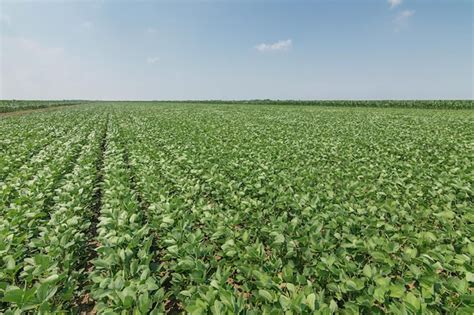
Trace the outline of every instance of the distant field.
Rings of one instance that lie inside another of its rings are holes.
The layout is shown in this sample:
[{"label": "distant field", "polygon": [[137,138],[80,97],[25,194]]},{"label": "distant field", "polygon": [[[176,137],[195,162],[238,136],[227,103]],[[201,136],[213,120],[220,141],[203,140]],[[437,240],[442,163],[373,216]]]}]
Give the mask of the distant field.
[{"label": "distant field", "polygon": [[206,103],[103,102],[0,117],[0,312],[106,312],[221,314],[329,314],[333,313],[362,314],[474,314],[474,209],[473,195],[474,167],[474,112],[471,101],[435,103],[392,102],[393,107],[374,101],[372,106],[333,102],[317,105],[264,102],[256,104]]},{"label": "distant field", "polygon": [[76,105],[80,104],[85,103],[84,101],[72,100],[65,100],[59,101],[55,100],[51,101],[36,101],[20,100],[22,101],[14,100],[0,100],[0,113],[28,110],[40,109],[45,108],[61,106]]},{"label": "distant field", "polygon": [[[196,104],[219,105],[279,105],[300,106],[298,105],[311,106],[342,107],[364,107],[387,108],[415,108],[438,109],[474,109],[474,102],[471,100],[443,100],[421,101],[395,101],[391,100],[379,101],[295,101],[255,100],[247,101],[164,101],[156,102],[152,101],[140,102],[142,104],[154,105],[167,104]],[[45,101],[23,100],[0,100],[0,113],[5,112],[21,111],[38,109],[61,106],[76,105],[89,103],[92,101],[78,100],[53,100]],[[122,101],[114,103],[122,104],[126,102]]]}]

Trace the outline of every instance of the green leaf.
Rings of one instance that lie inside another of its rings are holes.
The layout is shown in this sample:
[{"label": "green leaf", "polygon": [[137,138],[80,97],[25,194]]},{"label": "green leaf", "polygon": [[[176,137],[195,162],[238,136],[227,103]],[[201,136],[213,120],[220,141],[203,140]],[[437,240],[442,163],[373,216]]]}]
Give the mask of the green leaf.
[{"label": "green leaf", "polygon": [[167,248],[168,252],[173,255],[176,256],[179,254],[179,247],[176,245],[172,245]]},{"label": "green leaf", "polygon": [[57,274],[53,274],[46,278],[40,280],[40,282],[45,283],[54,283],[59,279],[59,275]]},{"label": "green leaf", "polygon": [[346,285],[348,290],[351,291],[355,291],[362,290],[364,287],[364,281],[363,281],[359,279],[347,279],[345,282]]},{"label": "green leaf", "polygon": [[329,309],[330,309],[332,313],[336,313],[338,309],[338,307],[337,303],[333,300],[330,301]]},{"label": "green leaf", "polygon": [[474,283],[474,273],[468,272],[466,272],[466,280],[469,282]]},{"label": "green leaf", "polygon": [[258,292],[261,297],[262,297],[269,302],[273,302],[273,298],[270,292],[266,290],[262,289],[261,288]]},{"label": "green leaf", "polygon": [[405,292],[405,288],[403,285],[399,284],[389,285],[389,295],[390,297],[399,298],[403,297]]},{"label": "green leaf", "polygon": [[293,293],[297,292],[296,291],[296,286],[294,284],[290,283],[286,283],[286,286],[288,290],[289,291]]},{"label": "green leaf", "polygon": [[281,306],[284,310],[288,310],[290,308],[291,302],[290,298],[282,294],[281,296],[280,294],[279,301]]},{"label": "green leaf", "polygon": [[447,219],[449,220],[454,218],[455,217],[455,213],[454,212],[450,210],[447,210],[439,213],[433,214],[436,216],[442,218]]},{"label": "green leaf", "polygon": [[16,265],[16,263],[14,259],[11,255],[8,255],[3,258],[4,261],[6,266],[6,270],[14,270]]},{"label": "green leaf", "polygon": [[372,276],[372,270],[370,266],[371,265],[366,264],[363,269],[363,273],[367,278],[371,278]]},{"label": "green leaf", "polygon": [[279,245],[279,244],[283,244],[285,241],[285,237],[281,234],[277,234],[275,237],[275,239],[274,244]]},{"label": "green leaf", "polygon": [[19,305],[20,306],[22,305],[24,292],[23,290],[17,287],[13,286],[9,286],[6,291],[5,290],[4,296],[2,299],[3,302],[15,303]]},{"label": "green leaf", "polygon": [[382,303],[384,302],[385,298],[386,289],[382,287],[376,287],[374,291],[373,296],[376,300]]},{"label": "green leaf", "polygon": [[313,292],[306,297],[306,305],[313,311],[315,310],[315,306],[316,296]]},{"label": "green leaf", "polygon": [[201,315],[206,313],[207,305],[208,304],[200,299],[196,299],[195,301],[186,307],[186,310],[189,314],[194,315]]},{"label": "green leaf", "polygon": [[168,225],[172,225],[174,222],[174,218],[173,220],[170,216],[166,216],[164,217],[163,217],[162,221]]},{"label": "green leaf", "polygon": [[43,283],[37,288],[36,293],[37,298],[41,301],[45,301],[48,295],[49,288],[49,284],[47,283]]},{"label": "green leaf", "polygon": [[405,297],[404,299],[408,304],[412,306],[415,311],[419,311],[421,307],[421,304],[419,298],[416,297],[413,293],[409,292],[408,292]]},{"label": "green leaf", "polygon": [[211,313],[214,315],[220,315],[225,313],[223,311],[224,307],[223,303],[218,300],[215,300],[213,306],[211,308]]},{"label": "green leaf", "polygon": [[154,279],[150,277],[148,278],[147,278],[146,282],[147,290],[149,291],[158,290],[159,288],[159,287],[156,283],[155,279]]},{"label": "green leaf", "polygon": [[414,248],[407,247],[404,251],[404,255],[405,259],[409,261],[410,260],[416,258],[417,254],[417,250],[418,249]]},{"label": "green leaf", "polygon": [[469,285],[467,280],[465,279],[451,278],[450,281],[452,284],[452,285],[458,293],[463,294],[467,293]]},{"label": "green leaf", "polygon": [[139,310],[143,313],[147,313],[151,305],[150,306],[150,301],[148,293],[148,291],[144,291],[143,293],[139,295],[138,304]]},{"label": "green leaf", "polygon": [[59,287],[55,286],[52,287],[50,283],[42,283],[36,290],[36,296],[38,300],[44,302],[50,300],[56,293]]}]

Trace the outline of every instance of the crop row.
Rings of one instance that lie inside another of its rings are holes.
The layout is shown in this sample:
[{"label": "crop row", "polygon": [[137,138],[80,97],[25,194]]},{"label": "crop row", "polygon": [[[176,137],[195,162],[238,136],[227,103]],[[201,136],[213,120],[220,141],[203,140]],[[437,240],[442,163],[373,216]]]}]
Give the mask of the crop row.
[{"label": "crop row", "polygon": [[[459,137],[456,145],[432,137],[411,120],[388,125],[383,115],[370,118],[364,114],[334,130],[323,119],[294,121],[292,112],[283,118],[263,110],[249,121],[247,116],[232,111],[232,117],[213,111],[213,116],[180,110],[170,114],[160,112],[160,117],[143,117],[125,120],[122,127],[129,131],[131,153],[144,198],[149,205],[148,212],[155,213],[152,227],[160,236],[158,242],[159,256],[171,285],[167,292],[186,310],[199,312],[213,309],[269,312],[277,307],[300,313],[313,309],[382,312],[423,311],[465,309],[470,304],[468,282],[472,273],[471,259],[472,243],[467,238],[469,227],[461,218],[469,219],[472,194],[468,179],[472,174],[463,162],[469,144]],[[316,133],[295,134],[300,130],[293,127],[306,124],[323,125]],[[386,142],[396,131],[404,142]],[[346,131],[359,130],[359,134],[344,138],[338,136]],[[267,122],[282,119],[278,130]],[[428,145],[431,154],[412,148]],[[441,125],[436,128],[439,135],[450,132]],[[311,138],[319,139],[316,147],[308,146]],[[434,226],[442,233],[436,236],[431,232]],[[449,177],[446,168],[457,173]],[[425,117],[415,117],[419,125]],[[311,156],[311,160],[301,160],[302,156]],[[404,134],[418,137],[410,140]],[[439,183],[433,188],[433,179]]]},{"label": "crop row", "polygon": [[[5,183],[16,177],[21,170],[36,171],[37,166],[29,166],[33,163],[43,162],[41,155],[47,150],[47,147],[56,147],[65,142],[70,135],[71,129],[78,129],[77,121],[73,119],[69,119],[70,115],[48,115],[36,117],[34,120],[25,118],[15,125],[8,124],[6,120],[0,122],[0,128],[5,131],[0,142],[0,181]],[[53,123],[58,120],[62,122],[61,124]],[[79,124],[83,124],[82,120]]]},{"label": "crop row", "polygon": [[93,197],[96,160],[98,156],[98,131],[89,131],[92,122],[79,126],[68,135],[69,139],[59,139],[43,149],[36,157],[36,163],[25,165],[12,180],[4,183],[2,194],[5,208],[2,212],[2,218],[0,222],[0,233],[2,237],[1,251],[2,255],[0,280],[2,285],[0,289],[4,295],[2,301],[10,305],[7,309],[24,311],[28,310],[49,311],[53,309],[60,309],[63,303],[70,302],[76,289],[79,272],[77,268],[85,240],[84,233],[89,223],[86,210]]},{"label": "crop row", "polygon": [[150,252],[152,244],[148,226],[145,219],[145,214],[140,208],[136,193],[132,188],[131,177],[126,158],[115,123],[110,120],[108,127],[104,157],[104,171],[103,193],[97,230],[97,259],[93,260],[94,270],[89,274],[92,283],[91,294],[96,301],[96,309],[100,312],[117,312],[135,309],[145,314],[151,312],[153,307],[159,307],[159,303],[163,294],[163,289],[157,285],[157,275],[152,273],[152,262],[153,257]]}]

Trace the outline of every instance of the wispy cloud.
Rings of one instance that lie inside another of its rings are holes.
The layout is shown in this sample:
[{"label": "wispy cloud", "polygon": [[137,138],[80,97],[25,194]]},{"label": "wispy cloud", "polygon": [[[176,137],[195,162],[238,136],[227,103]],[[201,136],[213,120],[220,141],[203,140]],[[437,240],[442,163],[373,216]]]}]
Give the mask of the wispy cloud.
[{"label": "wispy cloud", "polygon": [[85,29],[92,29],[94,25],[91,21],[85,21],[81,23],[81,27]]},{"label": "wispy cloud", "polygon": [[284,51],[289,50],[292,46],[292,42],[291,38],[286,40],[281,40],[274,43],[266,44],[268,43],[262,43],[255,46],[256,49],[260,52],[280,51]]},{"label": "wispy cloud", "polygon": [[388,0],[388,2],[390,6],[391,9],[394,8],[402,3],[402,0]]},{"label": "wispy cloud", "polygon": [[415,14],[415,11],[413,10],[405,10],[401,12],[400,12],[396,18],[396,21],[401,22],[399,21],[404,21],[406,20]]},{"label": "wispy cloud", "polygon": [[155,64],[159,62],[160,60],[160,58],[155,56],[156,57],[148,57],[146,61],[147,61],[148,64]]},{"label": "wispy cloud", "polygon": [[396,26],[395,31],[397,32],[401,30],[401,28],[405,27],[406,26],[409,19],[415,14],[415,10],[406,10],[402,11],[395,17],[394,22]]},{"label": "wispy cloud", "polygon": [[4,24],[8,26],[12,25],[11,24],[11,20],[10,16],[3,14],[1,14],[0,17],[0,24]]}]

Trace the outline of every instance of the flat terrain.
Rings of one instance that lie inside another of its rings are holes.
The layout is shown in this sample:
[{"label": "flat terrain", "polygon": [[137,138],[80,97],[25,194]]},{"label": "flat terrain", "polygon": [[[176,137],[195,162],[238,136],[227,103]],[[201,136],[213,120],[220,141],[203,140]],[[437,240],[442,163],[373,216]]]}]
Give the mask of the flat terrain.
[{"label": "flat terrain", "polygon": [[138,313],[252,314],[315,313],[473,314],[474,310],[474,204],[473,200],[474,162],[474,110],[334,107],[258,104],[100,102],[0,117],[0,313],[18,310],[43,313],[64,310],[79,313],[134,311]]},{"label": "flat terrain", "polygon": [[61,107],[74,105],[85,104],[85,101],[74,100],[66,101],[68,100],[56,101],[39,101],[17,100],[0,100],[0,116],[5,114],[14,112],[18,114],[18,113],[22,112],[23,113],[27,111],[36,110],[47,109],[57,107]]}]

